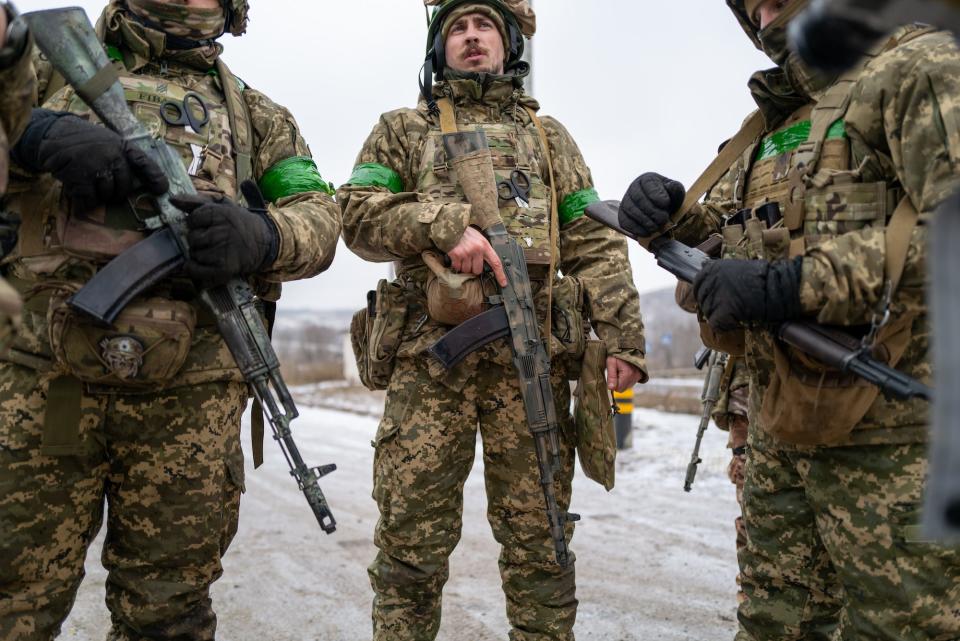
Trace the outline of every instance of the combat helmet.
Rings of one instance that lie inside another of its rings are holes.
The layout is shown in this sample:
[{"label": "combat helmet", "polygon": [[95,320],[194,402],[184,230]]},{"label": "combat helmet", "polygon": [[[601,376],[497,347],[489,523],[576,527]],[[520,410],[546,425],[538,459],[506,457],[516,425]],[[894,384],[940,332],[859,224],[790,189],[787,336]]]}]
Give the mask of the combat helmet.
[{"label": "combat helmet", "polygon": [[445,45],[443,38],[443,25],[448,16],[457,8],[467,4],[482,4],[489,5],[501,15],[507,32],[505,46],[506,51],[504,70],[522,77],[529,72],[529,66],[522,58],[525,46],[524,37],[532,37],[536,29],[535,17],[526,0],[425,0],[425,4],[434,8],[429,20],[424,67],[424,77],[421,83],[421,92],[433,111],[435,107],[432,94],[432,81],[441,78],[446,68]]}]

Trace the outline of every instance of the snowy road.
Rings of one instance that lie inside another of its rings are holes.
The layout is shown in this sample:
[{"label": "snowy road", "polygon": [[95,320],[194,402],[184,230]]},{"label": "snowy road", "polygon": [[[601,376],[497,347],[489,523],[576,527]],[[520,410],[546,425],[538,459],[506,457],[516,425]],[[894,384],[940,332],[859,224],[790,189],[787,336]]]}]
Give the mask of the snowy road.
[{"label": "snowy road", "polygon": [[[577,556],[579,612],[576,636],[582,641],[671,641],[733,638],[735,628],[734,492],[725,477],[725,435],[712,427],[703,446],[704,458],[692,495],[682,492],[683,477],[696,429],[696,417],[640,410],[634,416],[634,449],[619,456],[617,488],[609,494],[581,475],[575,482],[573,511],[583,515],[572,544]],[[218,638],[228,641],[360,641],[370,638],[369,610],[371,595],[365,569],[375,554],[371,539],[377,513],[371,494],[372,439],[376,428],[376,418],[305,407],[295,426],[296,436],[308,465],[336,462],[340,470],[320,481],[338,522],[338,531],[330,536],[322,534],[288,473],[277,446],[269,442],[265,466],[253,474],[249,461],[240,530],[225,561],[225,575],[212,589],[220,622]],[[497,566],[497,548],[486,522],[480,457],[466,485],[466,511],[463,538],[451,561],[451,578],[445,591],[443,624],[438,638],[445,641],[504,641],[508,632]],[[103,604],[104,573],[99,562],[102,533],[87,558],[87,576],[61,638],[100,641],[106,634],[108,614]]]}]

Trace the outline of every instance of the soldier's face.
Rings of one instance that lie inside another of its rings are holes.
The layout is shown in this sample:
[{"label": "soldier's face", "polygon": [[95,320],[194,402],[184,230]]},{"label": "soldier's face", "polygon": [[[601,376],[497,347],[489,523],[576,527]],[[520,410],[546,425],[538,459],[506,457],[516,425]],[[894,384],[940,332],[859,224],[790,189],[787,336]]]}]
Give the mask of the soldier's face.
[{"label": "soldier's face", "polygon": [[463,72],[477,72],[502,74],[504,69],[505,51],[504,44],[499,30],[494,22],[484,14],[474,13],[460,17],[451,27],[445,43],[446,64],[455,70]]},{"label": "soldier's face", "polygon": [[186,0],[186,5],[191,7],[202,8],[217,8],[221,6],[220,0]]},{"label": "soldier's face", "polygon": [[790,0],[764,0],[758,7],[754,16],[752,16],[754,23],[758,25],[761,30],[765,28],[779,16]]}]

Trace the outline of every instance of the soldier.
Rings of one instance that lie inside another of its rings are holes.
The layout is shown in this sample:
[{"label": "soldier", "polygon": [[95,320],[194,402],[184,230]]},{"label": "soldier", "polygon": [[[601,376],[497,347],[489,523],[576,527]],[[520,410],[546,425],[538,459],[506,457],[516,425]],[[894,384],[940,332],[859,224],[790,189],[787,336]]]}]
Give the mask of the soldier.
[{"label": "soldier", "polygon": [[697,184],[714,185],[703,202],[684,209],[685,191],[679,183],[655,174],[643,174],[630,187],[621,206],[621,225],[646,237],[662,230],[685,243],[696,244],[712,232],[724,233],[724,258],[704,268],[693,287],[710,343],[744,353],[750,376],[750,434],[744,493],[747,546],[739,557],[746,600],[739,606],[740,639],[952,639],[960,637],[960,553],[921,540],[917,524],[926,468],[927,406],[921,401],[904,402],[881,397],[875,388],[821,365],[777,340],[769,329],[783,320],[805,318],[843,327],[864,347],[907,374],[929,382],[927,312],[924,301],[925,220],[957,184],[956,163],[960,153],[960,54],[950,34],[919,26],[903,27],[881,44],[852,72],[840,77],[815,72],[787,49],[786,25],[808,3],[803,0],[730,0],[729,4],[757,46],[771,57],[778,67],[755,75],[749,85],[760,109],[721,152],[731,163],[717,162]]},{"label": "soldier", "polygon": [[[375,595],[373,606],[374,639],[435,639],[440,623],[441,590],[448,577],[448,558],[460,537],[463,486],[472,465],[478,427],[483,443],[489,521],[501,549],[500,564],[512,640],[571,640],[576,607],[573,565],[561,568],[555,560],[538,475],[538,467],[508,342],[503,338],[474,353],[449,373],[423,352],[454,324],[475,313],[484,296],[477,286],[475,305],[463,302],[487,263],[503,286],[503,268],[482,232],[444,155],[441,134],[457,127],[483,130],[491,147],[497,180],[513,180],[519,196],[500,199],[500,217],[525,251],[541,321],[541,335],[551,337],[553,392],[562,425],[562,464],[556,487],[561,512],[569,506],[574,455],[568,378],[577,378],[584,348],[583,316],[590,320],[610,356],[599,360],[599,377],[606,365],[608,388],[623,390],[646,378],[639,302],[623,241],[583,215],[586,205],[598,199],[590,173],[572,137],[555,119],[537,117],[538,103],[524,93],[523,37],[535,33],[535,17],[526,0],[427,0],[437,7],[429,27],[426,84],[417,108],[384,113],[361,150],[351,180],[338,191],[347,246],[370,261],[396,261],[398,280],[380,290],[376,303],[376,359],[391,361],[385,412],[375,440],[374,493],[381,515],[374,538],[380,552],[368,570]],[[482,282],[486,294],[496,293],[496,284],[485,275]],[[448,255],[452,269],[443,267],[442,254]]]},{"label": "soldier", "polygon": [[[168,181],[150,159],[122,145],[119,136],[94,123],[91,109],[38,57],[39,89],[47,97],[15,149],[9,208],[23,218],[18,244],[3,271],[25,298],[23,328],[0,369],[0,639],[45,641],[57,636],[81,582],[86,551],[102,524],[106,499],[108,531],[102,558],[107,571],[106,602],[112,618],[111,640],[214,639],[216,623],[208,588],[222,573],[221,559],[236,531],[244,471],[238,431],[249,391],[199,294],[200,287],[246,276],[264,301],[276,301],[282,281],[311,277],[330,265],[340,229],[340,213],[290,113],[235,77],[221,60],[223,33],[243,34],[247,23],[248,2],[207,0],[112,0],[97,26],[134,113],[180,154],[202,197],[174,199],[189,215],[191,256],[184,273],[165,279],[125,307],[113,328],[103,328],[76,314],[63,302],[101,266],[144,237],[138,221],[152,213],[148,193],[164,193]],[[269,204],[264,214],[236,205],[241,180],[257,182]]]}]

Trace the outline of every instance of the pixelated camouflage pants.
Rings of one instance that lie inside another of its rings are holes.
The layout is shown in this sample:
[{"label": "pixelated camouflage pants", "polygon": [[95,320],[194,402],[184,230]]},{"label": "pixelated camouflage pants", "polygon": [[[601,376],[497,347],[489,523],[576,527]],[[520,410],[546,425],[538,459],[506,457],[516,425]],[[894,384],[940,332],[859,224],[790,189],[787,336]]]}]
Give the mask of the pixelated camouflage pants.
[{"label": "pixelated camouflage pants", "polygon": [[[744,471],[747,456],[745,451],[749,424],[747,417],[739,414],[730,414],[727,423],[729,431],[728,446],[732,451],[732,456],[728,468],[728,477],[736,489],[736,498],[742,512],[735,518],[736,548],[738,556],[746,546],[747,539],[746,530],[742,514],[743,506]],[[745,599],[741,585],[742,581],[739,573],[735,579],[738,586],[737,600],[740,604]]]},{"label": "pixelated camouflage pants", "polygon": [[247,393],[244,385],[216,382],[154,394],[82,396],[79,456],[45,457],[40,452],[48,382],[30,370],[0,362],[0,639],[7,641],[47,641],[55,637],[70,610],[83,575],[86,550],[101,527],[107,503],[107,534],[101,559],[107,571],[106,600],[112,619],[111,641],[213,639],[216,625],[208,588],[222,573],[221,558],[236,531],[243,463],[239,445],[239,424]]},{"label": "pixelated camouflage pants", "polygon": [[[548,526],[533,443],[527,426],[516,373],[512,368],[485,362],[460,393],[432,381],[423,366],[410,359],[400,359],[392,376],[384,415],[375,441],[374,496],[381,512],[374,539],[380,553],[368,569],[375,596],[373,609],[374,641],[422,641],[435,639],[440,624],[441,592],[449,574],[448,558],[459,541],[462,525],[463,489],[474,460],[478,427],[482,438],[489,523],[501,548],[499,563],[513,641],[571,640],[577,605],[573,563],[564,569],[557,566]],[[561,509],[566,509],[570,501],[574,451],[565,437],[561,442],[563,464],[555,487]],[[565,380],[556,379],[554,386],[556,406],[566,431],[572,429],[568,416],[569,388]],[[573,526],[568,525],[567,540],[572,536]]]},{"label": "pixelated camouflage pants", "polygon": [[768,641],[830,639],[844,641],[944,641],[960,639],[960,551],[920,541],[918,524],[926,469],[926,447],[922,444],[879,445],[812,449],[801,453],[772,448],[752,437],[744,490],[748,546],[740,558],[746,599],[739,611],[741,630],[737,640]]}]

